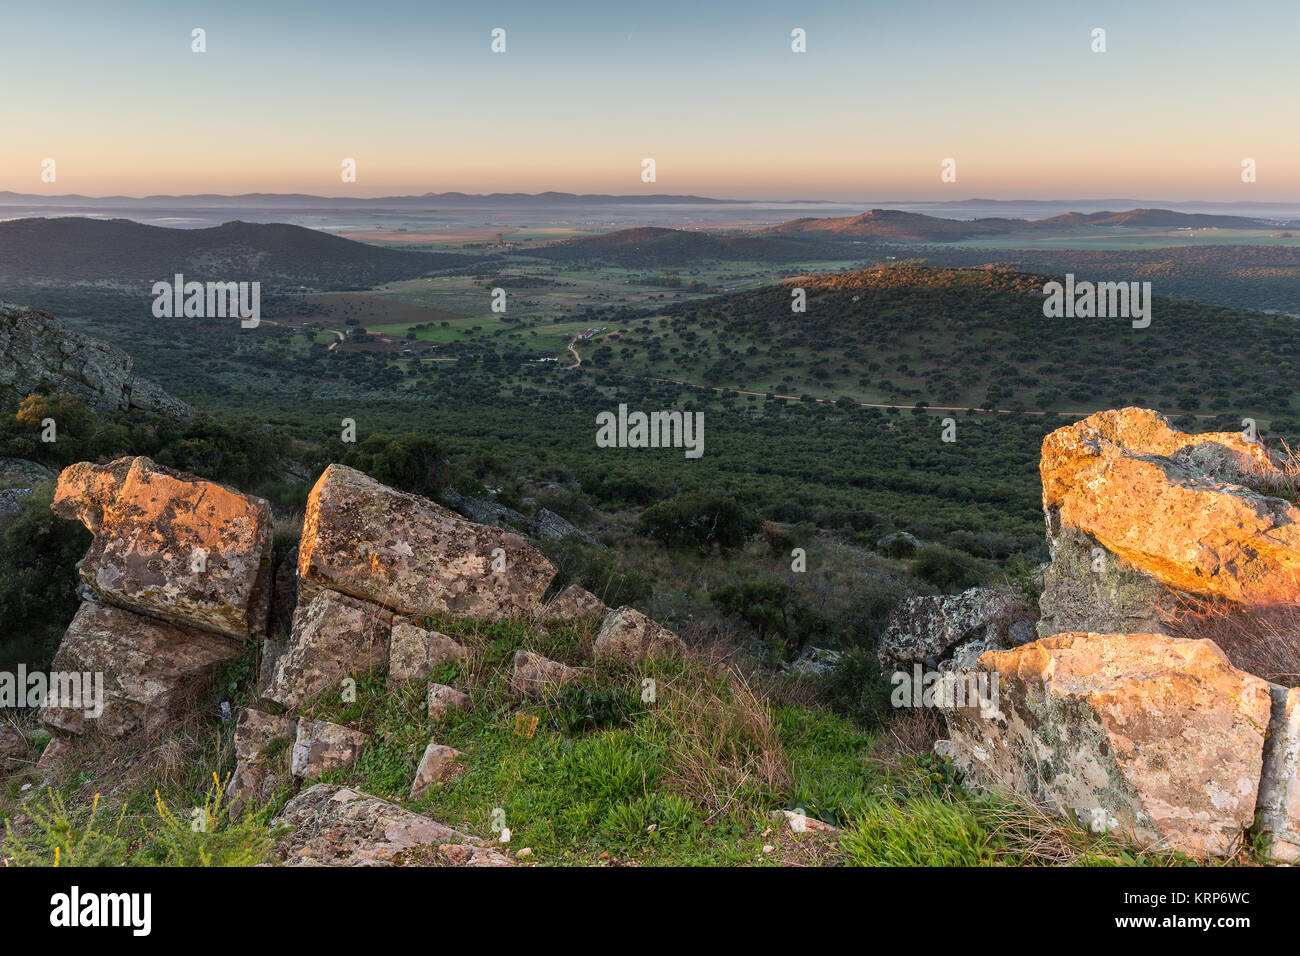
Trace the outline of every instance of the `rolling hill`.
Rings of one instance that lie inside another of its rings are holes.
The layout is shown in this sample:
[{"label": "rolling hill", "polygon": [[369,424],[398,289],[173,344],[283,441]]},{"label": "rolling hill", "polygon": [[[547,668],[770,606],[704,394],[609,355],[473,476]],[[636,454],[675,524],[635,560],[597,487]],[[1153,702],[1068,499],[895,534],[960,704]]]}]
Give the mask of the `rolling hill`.
[{"label": "rolling hill", "polygon": [[800,262],[846,258],[845,250],[815,239],[757,236],[719,236],[699,231],[649,227],[639,227],[562,241],[530,250],[529,254],[553,260],[597,260],[632,267],[662,268],[683,266],[706,260],[777,262]]}]

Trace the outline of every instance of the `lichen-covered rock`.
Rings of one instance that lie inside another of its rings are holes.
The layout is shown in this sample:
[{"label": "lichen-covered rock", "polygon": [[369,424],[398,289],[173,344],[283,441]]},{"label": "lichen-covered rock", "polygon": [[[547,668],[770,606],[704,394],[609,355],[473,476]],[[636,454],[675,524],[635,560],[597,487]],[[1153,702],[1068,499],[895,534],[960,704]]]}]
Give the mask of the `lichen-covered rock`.
[{"label": "lichen-covered rock", "polygon": [[387,607],[400,614],[416,618],[435,613],[467,618],[494,620],[535,611],[556,571],[549,561],[518,534],[470,522],[429,500],[386,487],[354,469],[332,463],[321,476],[309,495],[299,556],[299,578]]},{"label": "lichen-covered rock", "polygon": [[687,653],[686,644],[674,633],[630,606],[624,606],[608,613],[601,626],[593,648],[595,659],[602,662],[617,662],[632,663],[655,657],[681,656]]},{"label": "lichen-covered rock", "polygon": [[1024,599],[1011,589],[976,587],[957,595],[919,596],[906,599],[893,612],[882,635],[877,654],[883,672],[911,671],[917,663],[932,671],[970,667],[984,650],[1016,646],[1034,638],[1034,630]]},{"label": "lichen-covered rock", "polygon": [[1259,794],[1260,829],[1270,840],[1269,855],[1280,861],[1293,864],[1300,861],[1300,688],[1286,688],[1273,685],[1270,689],[1272,700],[1270,733],[1264,752],[1263,771]]},{"label": "lichen-covered rock", "polygon": [[948,709],[948,725],[956,762],[972,786],[1013,793],[1061,813],[1071,811],[1096,830],[1114,830],[1150,847],[1176,849],[1201,858],[1232,853],[1254,818],[1270,711],[1269,684],[1234,668],[1215,644],[1151,634],[1060,634],[1010,650],[988,652],[979,659],[979,669],[996,679],[995,707],[968,706]]},{"label": "lichen-covered rock", "polygon": [[1049,540],[1056,555],[1063,534],[1071,529],[1083,537],[1069,540],[1070,547],[1091,551],[1091,541],[1104,548],[1104,556],[1125,566],[1105,585],[1077,579],[1082,553],[1065,558],[1077,568],[1063,586],[1063,569],[1050,573],[1047,603],[1051,627],[1071,622],[1085,602],[1078,596],[1097,589],[1108,599],[1100,607],[1101,615],[1130,617],[1144,594],[1113,597],[1133,583],[1129,568],[1173,591],[1248,605],[1272,605],[1300,601],[1300,508],[1269,493],[1287,484],[1274,458],[1260,445],[1232,432],[1190,435],[1172,430],[1160,415],[1148,410],[1129,408],[1099,413],[1045,437],[1040,464]]},{"label": "lichen-covered rock", "polygon": [[468,695],[447,685],[436,683],[430,683],[427,692],[427,711],[430,718],[438,718],[450,710],[455,709],[467,711],[472,709],[471,699]]},{"label": "lichen-covered rock", "polygon": [[16,401],[32,393],[49,395],[57,392],[80,395],[93,411],[125,411],[130,408],[138,408],[176,419],[187,419],[195,414],[194,409],[169,395],[156,385],[135,375],[131,357],[118,348],[73,330],[48,313],[22,306],[0,303],[0,353],[5,359],[0,365],[0,395]]},{"label": "lichen-covered rock", "polygon": [[525,650],[519,650],[514,657],[512,671],[508,684],[510,691],[517,696],[532,697],[540,696],[581,678],[585,673],[583,669],[572,667]]},{"label": "lichen-covered rock", "polygon": [[444,783],[463,771],[464,767],[459,763],[460,751],[445,745],[430,742],[423,754],[416,772],[408,799],[421,799],[437,783]]},{"label": "lichen-covered rock", "polygon": [[331,722],[303,718],[298,721],[295,741],[292,748],[291,769],[293,775],[313,780],[330,770],[349,766],[354,763],[369,739],[368,735]]},{"label": "lichen-covered rock", "polygon": [[387,666],[391,614],[385,609],[326,590],[320,590],[301,601],[294,615],[293,627],[287,647],[274,664],[274,673],[262,697],[291,709],[301,709],[344,677],[357,679],[373,669],[383,669]]},{"label": "lichen-covered rock", "polygon": [[30,755],[25,737],[14,727],[7,723],[0,722],[0,773],[6,773],[29,766],[35,762]]},{"label": "lichen-covered rock", "polygon": [[394,618],[390,642],[389,677],[392,682],[402,682],[426,677],[436,668],[446,663],[457,663],[468,660],[469,650],[446,635],[421,628],[402,618]]},{"label": "lichen-covered rock", "polygon": [[317,783],[291,799],[275,822],[289,824],[294,830],[275,847],[278,857],[289,865],[373,866],[414,865],[511,865],[511,859],[482,840],[384,800],[347,788]]},{"label": "lichen-covered rock", "polygon": [[51,509],[61,517],[80,519],[95,536],[79,570],[82,580],[102,601],[177,623],[240,639],[261,639],[265,634],[270,601],[273,516],[266,501],[157,465],[147,458],[137,457],[102,465],[80,462],[62,470]]},{"label": "lichen-covered rock", "polygon": [[[64,635],[50,670],[62,674],[102,675],[103,700],[93,691],[85,701],[84,681],[82,706],[55,706],[51,699],[39,710],[43,725],[73,734],[97,732],[116,738],[135,731],[149,732],[164,726],[171,718],[197,705],[197,696],[222,669],[242,653],[241,643],[206,631],[184,627],[108,605],[83,602]],[[61,693],[59,703],[68,701]]]},{"label": "lichen-covered rock", "polygon": [[540,613],[541,618],[568,621],[578,621],[603,619],[610,611],[601,600],[577,584],[570,584],[550,601],[545,606]]},{"label": "lichen-covered rock", "polygon": [[238,815],[247,806],[262,806],[275,792],[289,782],[289,761],[290,749],[296,738],[296,722],[292,717],[271,715],[246,707],[235,729],[234,742],[236,766],[227,790],[228,802],[231,814]]}]

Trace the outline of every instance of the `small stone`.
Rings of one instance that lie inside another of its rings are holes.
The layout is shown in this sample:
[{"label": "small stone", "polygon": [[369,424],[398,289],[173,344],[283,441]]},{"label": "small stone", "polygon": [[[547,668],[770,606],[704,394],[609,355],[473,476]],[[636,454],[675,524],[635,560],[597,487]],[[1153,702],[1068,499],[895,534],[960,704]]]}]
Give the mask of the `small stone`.
[{"label": "small stone", "polygon": [[472,703],[468,695],[447,685],[435,683],[430,683],[427,694],[427,701],[428,715],[431,719],[439,717],[452,709],[467,711],[472,710]]},{"label": "small stone", "polygon": [[297,735],[292,754],[291,768],[294,775],[313,780],[331,770],[351,765],[358,757],[362,748],[369,739],[367,735],[343,726],[329,722],[301,718],[298,724]]},{"label": "small stone", "polygon": [[412,800],[424,797],[435,783],[443,783],[453,778],[464,769],[457,761],[461,754],[458,750],[432,741],[427,747],[418,766],[409,796]]}]

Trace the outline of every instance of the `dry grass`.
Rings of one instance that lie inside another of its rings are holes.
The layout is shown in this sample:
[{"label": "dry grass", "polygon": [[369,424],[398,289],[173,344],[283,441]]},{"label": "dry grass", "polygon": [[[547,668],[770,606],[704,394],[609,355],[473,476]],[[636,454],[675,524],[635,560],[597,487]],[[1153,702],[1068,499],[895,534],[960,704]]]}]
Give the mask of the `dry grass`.
[{"label": "dry grass", "polygon": [[1171,635],[1182,638],[1211,640],[1224,651],[1235,667],[1286,687],[1300,685],[1300,607],[1281,605],[1268,607],[1246,608],[1219,602],[1185,600],[1164,615]]}]

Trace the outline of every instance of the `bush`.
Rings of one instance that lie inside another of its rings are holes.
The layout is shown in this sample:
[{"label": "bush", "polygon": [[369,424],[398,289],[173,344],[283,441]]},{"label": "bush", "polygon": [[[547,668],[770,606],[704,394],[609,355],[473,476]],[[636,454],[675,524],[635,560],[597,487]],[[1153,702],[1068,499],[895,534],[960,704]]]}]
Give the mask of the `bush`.
[{"label": "bush", "polygon": [[669,547],[694,547],[706,552],[716,545],[724,554],[739,549],[762,528],[762,520],[757,513],[733,497],[702,491],[686,494],[672,501],[654,505],[643,512],[636,526],[638,532]]},{"label": "bush", "polygon": [[435,438],[412,433],[398,434],[375,434],[364,439],[356,449],[349,450],[343,457],[342,463],[362,471],[377,481],[398,489],[431,498],[447,486],[451,477],[442,449]]},{"label": "bush", "polygon": [[929,545],[918,550],[913,570],[917,576],[944,591],[960,591],[983,584],[989,576],[989,568],[985,563],[964,552],[938,545]]}]

